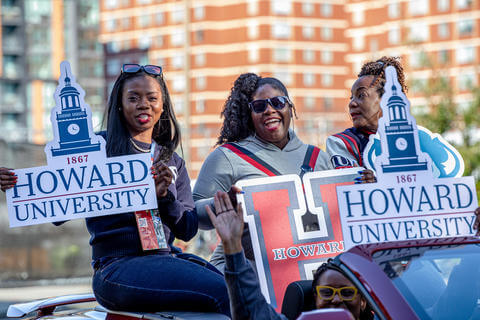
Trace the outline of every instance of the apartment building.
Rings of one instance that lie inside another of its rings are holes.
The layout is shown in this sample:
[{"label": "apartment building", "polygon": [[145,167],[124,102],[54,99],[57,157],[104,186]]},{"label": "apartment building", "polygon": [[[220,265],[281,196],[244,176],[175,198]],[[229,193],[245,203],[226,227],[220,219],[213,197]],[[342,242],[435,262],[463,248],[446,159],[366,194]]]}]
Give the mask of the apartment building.
[{"label": "apartment building", "polygon": [[98,22],[99,16],[98,1],[94,0],[77,1],[63,0],[1,0],[0,15],[0,125],[2,129],[2,139],[8,142],[43,144],[53,138],[50,119],[50,112],[55,103],[53,96],[60,73],[60,63],[65,59],[69,61],[78,81],[86,92],[86,100],[93,109],[94,124],[98,124],[103,116],[104,98],[103,49],[98,42]]},{"label": "apartment building", "polygon": [[178,118],[182,124],[183,148],[191,176],[195,177],[203,161],[215,144],[221,124],[220,112],[235,79],[243,72],[254,72],[264,76],[275,76],[284,82],[296,107],[299,119],[294,121],[295,130],[305,141],[322,146],[328,135],[345,127],[348,123],[345,112],[348,99],[345,83],[350,76],[350,71],[344,61],[350,49],[344,34],[349,25],[344,10],[345,1],[339,0],[322,1],[208,0],[183,1],[165,0],[106,0],[101,2],[101,30],[100,41],[105,44],[106,76],[115,78],[125,60],[117,56],[141,48],[147,52],[131,62],[158,64],[163,67]]}]

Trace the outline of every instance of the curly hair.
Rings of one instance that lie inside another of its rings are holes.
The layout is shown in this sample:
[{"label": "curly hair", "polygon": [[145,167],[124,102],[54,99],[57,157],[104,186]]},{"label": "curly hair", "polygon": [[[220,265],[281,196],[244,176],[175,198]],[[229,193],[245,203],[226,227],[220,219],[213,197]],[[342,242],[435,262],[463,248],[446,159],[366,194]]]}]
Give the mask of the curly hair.
[{"label": "curly hair", "polygon": [[375,61],[371,61],[367,62],[363,65],[359,74],[358,75],[359,78],[363,76],[368,76],[370,75],[375,77],[372,83],[371,87],[377,87],[377,91],[380,97],[384,94],[384,86],[386,81],[385,76],[385,68],[388,66],[392,66],[396,69],[398,80],[401,86],[404,93],[407,93],[408,88],[405,82],[405,75],[404,70],[399,57],[390,57],[385,56]]},{"label": "curly hair", "polygon": [[[251,115],[251,111],[248,105],[252,100],[257,90],[264,85],[268,84],[288,97],[288,91],[281,81],[275,78],[269,77],[264,78],[253,73],[243,73],[235,81],[229,96],[224,105],[221,115],[224,119],[216,145],[220,145],[229,142],[237,142],[255,133]],[[292,103],[291,107],[293,110],[295,117],[297,117],[295,107]]]},{"label": "curly hair", "polygon": [[[317,285],[319,281],[320,277],[325,271],[329,270],[333,270],[338,272],[344,275],[344,272],[337,265],[333,264],[331,259],[328,260],[328,261],[319,266],[317,270],[315,271],[313,280],[312,281],[312,288],[314,296],[316,297],[316,292],[315,288]],[[372,309],[368,302],[367,301],[365,309],[361,310],[359,318],[361,320],[373,320],[374,318],[374,314]]]}]

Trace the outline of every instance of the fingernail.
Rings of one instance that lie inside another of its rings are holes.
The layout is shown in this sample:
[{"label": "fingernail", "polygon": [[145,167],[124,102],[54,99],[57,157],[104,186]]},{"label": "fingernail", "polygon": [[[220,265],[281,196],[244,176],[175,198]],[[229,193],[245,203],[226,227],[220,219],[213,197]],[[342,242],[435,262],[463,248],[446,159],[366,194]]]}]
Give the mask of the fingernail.
[{"label": "fingernail", "polygon": [[361,174],[365,171],[363,170],[358,171],[359,174]]},{"label": "fingernail", "polygon": [[245,194],[245,192],[243,191],[241,191],[237,193],[241,194]]},{"label": "fingernail", "polygon": [[355,181],[354,184],[362,184],[362,181]]},{"label": "fingernail", "polygon": [[353,179],[356,181],[361,181],[362,179],[362,177],[357,177]]}]

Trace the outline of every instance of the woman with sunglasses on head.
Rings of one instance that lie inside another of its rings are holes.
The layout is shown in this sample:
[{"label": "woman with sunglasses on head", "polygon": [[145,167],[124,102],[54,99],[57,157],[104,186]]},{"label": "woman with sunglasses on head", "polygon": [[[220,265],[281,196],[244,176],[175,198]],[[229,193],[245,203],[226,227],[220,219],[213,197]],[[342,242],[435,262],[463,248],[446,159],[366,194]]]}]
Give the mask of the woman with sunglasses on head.
[{"label": "woman with sunglasses on head", "polygon": [[[290,128],[291,122],[295,113],[295,108],[289,97],[286,87],[277,79],[268,77],[264,78],[252,73],[247,73],[239,76],[235,81],[221,114],[224,119],[220,135],[217,140],[217,147],[206,159],[201,169],[195,185],[193,194],[199,216],[199,226],[203,229],[213,229],[205,210],[205,205],[212,205],[212,198],[217,190],[226,191],[231,190],[232,199],[234,200],[232,187],[238,180],[265,177],[275,175],[296,174],[301,175],[307,171],[331,169],[327,154],[319,149],[302,142]],[[216,249],[211,259],[212,264],[222,271],[224,267],[223,247],[219,245]],[[246,229],[243,239],[247,258],[253,260],[253,252],[249,235]]]},{"label": "woman with sunglasses on head", "polygon": [[[152,219],[157,232],[147,232],[140,222],[140,211],[85,219],[91,239],[94,274],[92,285],[97,301],[110,310],[155,312],[165,310],[209,311],[230,314],[227,290],[223,277],[216,269],[200,258],[193,255],[184,254],[172,245],[175,237],[185,241],[190,240],[197,232],[198,222],[190,187],[190,181],[183,159],[174,152],[180,141],[180,132],[161,67],[150,65],[125,64],[113,87],[108,103],[107,130],[100,133],[106,139],[106,151],[108,157],[142,153],[152,153],[152,171],[157,193],[158,211],[144,219]],[[1,187],[4,192],[14,181],[9,184],[0,171]],[[163,241],[166,246],[151,246]]]},{"label": "woman with sunglasses on head", "polygon": [[[335,134],[327,138],[326,145],[327,152],[330,156],[332,164],[335,168],[344,168],[358,166],[363,167],[363,152],[369,141],[370,135],[375,134],[378,127],[378,121],[382,114],[380,103],[382,96],[385,91],[384,86],[386,82],[385,75],[385,70],[387,66],[391,66],[395,67],[402,90],[405,94],[407,91],[407,87],[405,83],[405,76],[403,68],[398,58],[385,56],[377,60],[366,62],[362,67],[357,79],[354,83],[351,89],[351,95],[348,107],[353,126],[340,133]],[[363,175],[359,178],[357,182],[374,182],[375,178],[371,170],[363,170]]]}]

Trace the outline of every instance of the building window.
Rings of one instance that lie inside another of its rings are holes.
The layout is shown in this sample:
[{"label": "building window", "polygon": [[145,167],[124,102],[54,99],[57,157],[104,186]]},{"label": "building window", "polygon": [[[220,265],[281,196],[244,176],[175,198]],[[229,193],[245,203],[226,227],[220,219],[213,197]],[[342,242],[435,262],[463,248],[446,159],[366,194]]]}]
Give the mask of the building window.
[{"label": "building window", "polygon": [[291,0],[271,0],[270,3],[272,9],[272,13],[275,14],[283,15],[287,15],[291,13]]},{"label": "building window", "polygon": [[259,26],[257,21],[250,20],[249,22],[248,20],[248,25],[247,30],[248,34],[248,38],[253,39],[257,38],[259,35]]},{"label": "building window", "polygon": [[465,64],[474,62],[475,56],[475,51],[474,47],[469,47],[463,46],[465,47],[460,47],[456,49],[456,62],[460,64]]},{"label": "building window", "polygon": [[206,57],[205,53],[199,53],[195,55],[195,62],[196,66],[204,66],[206,62]]},{"label": "building window", "polygon": [[258,14],[258,0],[248,0],[247,3],[247,13],[250,15],[254,15]]},{"label": "building window", "polygon": [[184,21],[185,13],[184,9],[182,8],[178,8],[178,7],[172,11],[171,14],[171,19],[172,23],[180,23]]},{"label": "building window", "polygon": [[458,89],[463,91],[466,90],[471,90],[476,84],[476,75],[472,73],[460,73],[457,79],[457,81]]},{"label": "building window", "polygon": [[281,39],[286,39],[290,37],[290,27],[287,23],[281,22],[275,22],[272,26],[272,35],[274,38]]},{"label": "building window", "polygon": [[307,16],[311,16],[314,12],[314,4],[309,1],[302,3],[302,11],[303,15]]},{"label": "building window", "polygon": [[137,2],[136,0],[137,4],[143,5],[146,4],[150,4],[152,0],[137,0]]},{"label": "building window", "polygon": [[207,81],[205,76],[198,76],[195,81],[196,83],[196,87],[198,90],[202,90],[206,88],[206,85]]},{"label": "building window", "polygon": [[424,15],[428,14],[429,10],[429,0],[411,0],[408,4],[409,12],[412,16]]},{"label": "building window", "polygon": [[315,83],[315,75],[312,73],[311,73],[308,72],[303,74],[303,82],[304,86],[309,87],[313,86]]},{"label": "building window", "polygon": [[388,17],[391,18],[398,18],[400,15],[400,4],[399,2],[396,2],[388,4]]},{"label": "building window", "polygon": [[328,110],[332,109],[333,105],[333,98],[329,97],[324,97],[323,100],[323,104],[324,110]]},{"label": "building window", "polygon": [[254,45],[249,45],[248,48],[248,61],[251,62],[257,62],[259,59],[259,50],[258,46]]},{"label": "building window", "polygon": [[197,42],[203,42],[204,40],[204,31],[202,30],[199,30],[195,31],[195,38]]},{"label": "building window", "polygon": [[333,85],[333,76],[330,74],[325,73],[325,74],[322,75],[322,85],[325,87],[329,87]]},{"label": "building window", "polygon": [[313,63],[315,59],[315,51],[314,51],[310,49],[305,49],[302,54],[303,56],[303,61],[307,63]]},{"label": "building window", "polygon": [[396,44],[400,43],[400,29],[396,27],[389,30],[388,36],[388,40],[390,44]]},{"label": "building window", "polygon": [[142,36],[138,41],[138,45],[140,49],[147,49],[151,46],[152,40],[149,36]]},{"label": "building window", "polygon": [[459,9],[466,9],[472,6],[473,0],[456,0],[456,7]]},{"label": "building window", "polygon": [[105,22],[105,29],[107,32],[111,32],[115,30],[116,28],[116,21],[115,19],[111,19],[106,21]]},{"label": "building window", "polygon": [[449,61],[449,54],[448,50],[440,50],[438,53],[438,59],[439,63],[444,64],[448,63]]},{"label": "building window", "polygon": [[308,39],[312,39],[314,36],[314,28],[311,26],[304,26],[302,29],[302,34],[304,38]]},{"label": "building window", "polygon": [[113,9],[117,7],[118,5],[118,1],[116,0],[104,0],[104,4],[106,9]]},{"label": "building window", "polygon": [[427,57],[425,53],[426,52],[412,52],[409,57],[409,62],[411,67],[414,68],[419,68],[425,66],[426,63],[428,58]]},{"label": "building window", "polygon": [[276,62],[289,62],[291,59],[291,52],[289,48],[283,47],[278,47],[273,49],[273,60]]},{"label": "building window", "polygon": [[175,46],[180,46],[184,44],[185,42],[185,34],[184,30],[180,29],[176,29],[171,36],[171,44]]},{"label": "building window", "polygon": [[185,77],[182,75],[175,75],[173,79],[173,91],[177,92],[181,92],[185,90],[186,80],[185,82]]},{"label": "building window", "polygon": [[137,17],[138,25],[141,28],[149,27],[151,24],[151,15],[147,14],[146,15],[142,15]]},{"label": "building window", "polygon": [[183,68],[184,64],[184,62],[185,56],[183,54],[179,54],[172,57],[172,67],[175,69],[179,69]]},{"label": "building window", "polygon": [[414,42],[419,42],[428,41],[429,37],[429,25],[426,24],[421,22],[416,22],[418,23],[412,23],[410,29],[410,40]]},{"label": "building window", "polygon": [[196,20],[201,20],[205,18],[205,7],[203,5],[199,5],[194,8],[194,16]]},{"label": "building window", "polygon": [[174,103],[174,108],[176,115],[181,114],[185,111],[184,110],[185,105],[183,97],[179,96],[178,96],[173,99]]},{"label": "building window", "polygon": [[154,46],[158,48],[163,46],[163,37],[162,35],[158,35],[153,38],[153,42]]},{"label": "building window", "polygon": [[438,36],[439,38],[443,39],[448,38],[450,34],[449,29],[449,24],[447,23],[440,23],[437,28]]},{"label": "building window", "polygon": [[352,20],[354,25],[360,25],[364,24],[365,18],[365,14],[364,10],[359,9],[352,12]]},{"label": "building window", "polygon": [[275,71],[273,76],[281,81],[284,85],[288,85],[287,86],[292,84],[292,77],[288,70],[284,70],[280,69],[280,70]]},{"label": "building window", "polygon": [[121,20],[122,22],[122,28],[125,29],[129,29],[131,25],[131,22],[130,17],[126,17]]},{"label": "building window", "polygon": [[448,11],[450,6],[450,0],[437,0],[437,7],[438,11],[443,12]]},{"label": "building window", "polygon": [[353,46],[354,50],[358,51],[363,49],[365,45],[365,40],[363,35],[355,35],[353,38]]},{"label": "building window", "polygon": [[305,97],[304,98],[304,104],[305,108],[309,109],[313,109],[315,106],[315,97],[311,96],[307,96]]},{"label": "building window", "polygon": [[333,52],[329,50],[323,50],[321,53],[321,59],[322,63],[327,64],[331,64],[333,61]]},{"label": "building window", "polygon": [[155,14],[155,23],[158,25],[160,25],[164,23],[164,14],[163,12],[159,12]]},{"label": "building window", "polygon": [[111,58],[106,60],[106,70],[107,76],[114,76],[118,75],[120,70],[121,70],[121,64],[119,60],[114,58]]},{"label": "building window", "polygon": [[457,22],[457,27],[459,35],[463,36],[467,35],[471,35],[473,32],[474,23],[473,20],[462,20]]},{"label": "building window", "polygon": [[322,4],[321,5],[321,12],[322,16],[327,17],[333,16],[332,15],[333,11],[332,9],[332,5],[329,3],[324,3]]},{"label": "building window", "polygon": [[106,44],[106,48],[107,52],[112,53],[116,53],[120,51],[120,43],[117,41],[113,41],[111,42],[107,42]]},{"label": "building window", "polygon": [[205,100],[201,99],[200,99],[196,101],[195,109],[197,113],[203,113],[205,110]]},{"label": "building window", "polygon": [[321,30],[321,36],[323,40],[331,40],[333,36],[333,32],[332,28],[328,27],[322,27]]}]

